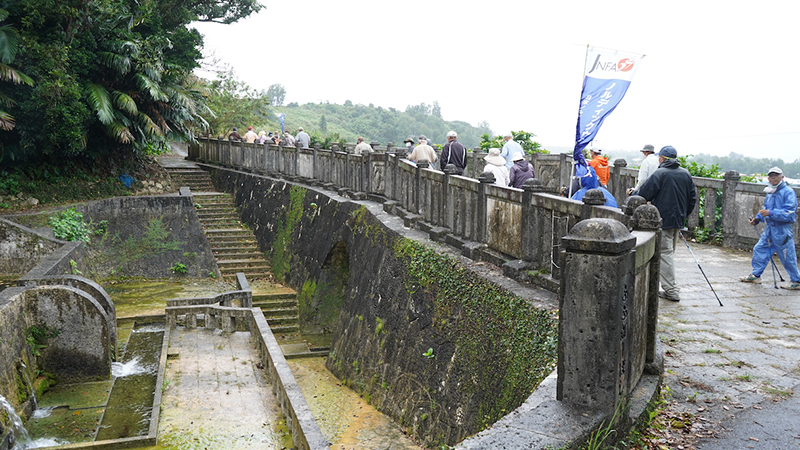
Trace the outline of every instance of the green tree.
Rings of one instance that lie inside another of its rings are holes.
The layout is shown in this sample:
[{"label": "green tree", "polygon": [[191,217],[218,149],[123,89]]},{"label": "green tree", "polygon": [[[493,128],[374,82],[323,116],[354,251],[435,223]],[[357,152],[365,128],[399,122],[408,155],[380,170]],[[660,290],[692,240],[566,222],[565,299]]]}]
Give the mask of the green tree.
[{"label": "green tree", "polygon": [[280,84],[273,84],[269,86],[266,94],[271,103],[275,106],[282,106],[285,99],[286,92],[284,87]]},{"label": "green tree", "polygon": [[[19,38],[17,32],[12,26],[4,23],[8,17],[8,13],[5,9],[0,9],[0,81],[9,82],[16,84],[24,84],[31,86],[34,84],[32,79],[23,73],[16,70],[10,66],[14,61],[17,52],[19,48]],[[15,121],[12,115],[2,109],[3,106],[7,107],[15,105],[15,101],[0,91],[0,129],[8,131],[12,130],[15,125]],[[2,151],[0,148],[0,162],[3,158]]]},{"label": "green tree", "polygon": [[[522,147],[526,154],[543,153],[550,153],[540,145],[541,144],[533,140],[536,134],[520,130],[521,131],[512,132],[512,139],[519,143]],[[491,148],[502,148],[505,143],[504,136],[492,136],[488,134],[483,134],[481,137],[480,147],[483,151],[487,151]]]},{"label": "green tree", "polygon": [[270,129],[268,118],[270,114],[268,97],[262,92],[258,92],[242,81],[237,78],[235,72],[231,68],[223,70],[218,70],[216,79],[209,81],[201,81],[205,84],[206,102],[209,109],[214,114],[209,114],[206,118],[209,125],[209,129],[212,134],[226,136],[235,127],[251,125],[257,128]]},{"label": "green tree", "polygon": [[324,114],[322,116],[319,123],[319,127],[322,132],[327,132],[327,121]]},{"label": "green tree", "polygon": [[103,157],[132,159],[165,149],[171,140],[193,140],[195,131],[205,129],[204,117],[209,115],[192,73],[201,57],[202,36],[189,25],[196,20],[229,23],[263,8],[253,0],[201,0],[191,3],[180,0],[155,0],[144,2],[133,0],[18,0],[8,3],[7,25],[14,27],[19,33],[21,43],[16,60],[20,71],[28,74],[36,84],[16,84],[5,93],[19,102],[7,111],[18,121],[12,132],[0,134],[5,157],[33,165],[40,163],[62,164],[65,159],[79,159],[91,164]]}]

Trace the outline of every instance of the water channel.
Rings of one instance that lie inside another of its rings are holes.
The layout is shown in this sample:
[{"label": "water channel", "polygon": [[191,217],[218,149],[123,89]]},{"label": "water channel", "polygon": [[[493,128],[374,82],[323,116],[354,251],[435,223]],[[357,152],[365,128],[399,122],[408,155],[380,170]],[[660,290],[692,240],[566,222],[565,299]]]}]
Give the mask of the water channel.
[{"label": "water channel", "polygon": [[[114,301],[118,319],[118,336],[122,357],[114,366],[112,380],[74,385],[57,385],[46,392],[39,401],[39,407],[25,425],[32,441],[21,448],[35,448],[146,434],[154,389],[163,389],[158,444],[152,447],[139,447],[139,450],[188,450],[214,448],[236,449],[263,448],[292,449],[292,443],[276,401],[257,366],[258,354],[231,354],[227,342],[249,338],[249,332],[223,334],[206,330],[204,335],[175,332],[171,336],[164,386],[154,386],[164,328],[156,319],[163,314],[167,298],[207,296],[234,289],[228,284],[214,279],[178,279],[162,280],[133,279],[106,281],[101,283]],[[329,440],[332,449],[349,450],[385,449],[398,450],[420,448],[395,424],[338,381],[325,367],[325,357],[315,356],[287,361],[324,435]],[[221,368],[216,372],[223,393],[217,398],[196,398],[190,388],[193,373],[190,346],[203,355],[202,365],[215,364]],[[256,420],[245,423],[237,420],[237,407],[242,418],[254,408],[245,405],[252,400],[267,411]],[[277,336],[278,343],[313,342],[320,337],[292,334]],[[260,292],[286,288],[256,281],[251,286]],[[218,362],[210,360],[216,353],[220,358]]]}]

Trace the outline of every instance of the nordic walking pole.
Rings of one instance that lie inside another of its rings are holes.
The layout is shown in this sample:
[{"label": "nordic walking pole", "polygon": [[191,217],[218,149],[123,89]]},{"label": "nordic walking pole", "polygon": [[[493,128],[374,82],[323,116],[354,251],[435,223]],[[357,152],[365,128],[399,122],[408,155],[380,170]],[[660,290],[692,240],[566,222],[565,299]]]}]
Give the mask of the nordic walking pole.
[{"label": "nordic walking pole", "polygon": [[687,247],[692,255],[697,265],[712,291],[717,299],[720,306],[724,306],[723,305],[717,294],[714,289],[699,263],[697,259],[687,241],[679,228],[678,232]]},{"label": "nordic walking pole", "polygon": [[[769,259],[772,267],[774,285],[775,289],[778,289],[777,283],[775,279],[775,274],[777,271],[778,277],[782,283],[785,281],[782,276],[776,265],[772,256],[770,253]],[[768,247],[771,251],[771,241],[767,237]],[[758,226],[757,228],[758,221],[754,225],[755,228],[758,233]],[[765,228],[764,232],[766,232]],[[759,235],[761,234],[759,231]],[[766,224],[765,227],[766,228]]]}]

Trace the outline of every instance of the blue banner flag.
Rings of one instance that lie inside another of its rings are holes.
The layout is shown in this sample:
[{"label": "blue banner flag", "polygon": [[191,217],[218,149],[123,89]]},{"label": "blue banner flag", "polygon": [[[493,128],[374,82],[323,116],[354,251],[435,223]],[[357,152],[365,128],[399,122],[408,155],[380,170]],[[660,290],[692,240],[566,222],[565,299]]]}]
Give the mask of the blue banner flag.
[{"label": "blue banner flag", "polygon": [[276,113],[276,115],[278,118],[280,122],[281,126],[281,134],[283,135],[285,131],[284,128],[284,124],[285,114],[283,113]]},{"label": "blue banner flag", "polygon": [[587,51],[587,61],[579,111],[576,134],[576,142],[572,158],[580,165],[586,166],[582,151],[589,143],[593,141],[606,117],[615,109],[625,94],[637,69],[645,55],[627,53],[619,51],[589,47]]}]

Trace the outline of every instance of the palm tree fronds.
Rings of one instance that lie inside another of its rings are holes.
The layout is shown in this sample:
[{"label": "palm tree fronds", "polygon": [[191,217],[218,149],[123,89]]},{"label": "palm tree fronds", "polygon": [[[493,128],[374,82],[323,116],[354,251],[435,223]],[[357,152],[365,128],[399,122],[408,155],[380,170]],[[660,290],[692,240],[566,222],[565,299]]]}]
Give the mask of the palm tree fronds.
[{"label": "palm tree fronds", "polygon": [[112,104],[111,97],[108,92],[104,87],[94,83],[88,82],[85,85],[86,93],[90,104],[97,114],[99,120],[105,125],[109,125],[114,119],[113,105]]},{"label": "palm tree fronds", "polygon": [[134,115],[138,113],[138,108],[136,102],[127,94],[123,92],[119,91],[114,91],[112,94],[115,106],[121,110],[129,114]]},{"label": "palm tree fronds", "polygon": [[5,64],[0,63],[0,80],[9,81],[15,84],[25,84],[33,87],[34,81],[32,78],[25,74],[16,70]]},{"label": "palm tree fronds", "polygon": [[158,84],[150,78],[144,75],[137,73],[136,78],[139,88],[149,93],[151,97],[157,101],[168,101],[167,97]]},{"label": "palm tree fronds", "polygon": [[124,144],[128,144],[134,141],[134,137],[130,131],[128,127],[119,122],[115,121],[108,124],[106,124],[107,132],[109,135],[119,142]]},{"label": "palm tree fronds", "polygon": [[15,126],[15,120],[11,115],[4,111],[0,111],[0,129],[8,131],[12,130]]},{"label": "palm tree fronds", "polygon": [[109,52],[98,52],[97,56],[100,62],[104,65],[115,70],[122,75],[127,74],[131,68],[131,61],[129,57],[117,53]]}]

